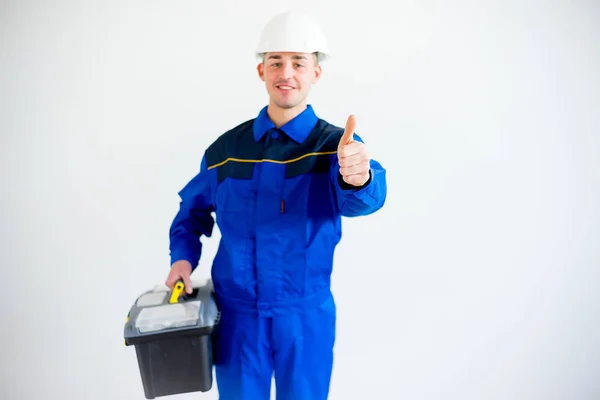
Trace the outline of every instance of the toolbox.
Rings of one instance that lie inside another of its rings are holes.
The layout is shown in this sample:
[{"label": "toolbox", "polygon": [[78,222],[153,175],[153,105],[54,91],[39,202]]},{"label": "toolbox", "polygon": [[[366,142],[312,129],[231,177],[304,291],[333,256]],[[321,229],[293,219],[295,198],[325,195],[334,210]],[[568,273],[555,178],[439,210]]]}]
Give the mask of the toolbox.
[{"label": "toolbox", "polygon": [[213,380],[212,333],[219,320],[220,315],[215,299],[212,281],[208,280],[203,284],[193,284],[193,294],[185,294],[183,283],[179,280],[172,291],[168,288],[159,286],[140,295],[129,311],[124,330],[125,345],[135,347],[143,387],[146,399],[153,399],[157,397],[192,392],[205,392],[211,389]]}]

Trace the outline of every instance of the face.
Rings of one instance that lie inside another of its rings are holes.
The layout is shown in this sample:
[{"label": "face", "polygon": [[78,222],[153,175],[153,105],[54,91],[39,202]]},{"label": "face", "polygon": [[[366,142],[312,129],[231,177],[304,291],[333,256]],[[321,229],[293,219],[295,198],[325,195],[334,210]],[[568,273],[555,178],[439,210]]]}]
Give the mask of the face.
[{"label": "face", "polygon": [[316,56],[312,54],[280,52],[282,53],[269,53],[265,54],[263,62],[259,64],[257,68],[260,78],[264,81],[272,103],[281,108],[286,109],[292,108],[305,103],[312,84],[317,83],[321,75],[321,66],[317,64]]}]

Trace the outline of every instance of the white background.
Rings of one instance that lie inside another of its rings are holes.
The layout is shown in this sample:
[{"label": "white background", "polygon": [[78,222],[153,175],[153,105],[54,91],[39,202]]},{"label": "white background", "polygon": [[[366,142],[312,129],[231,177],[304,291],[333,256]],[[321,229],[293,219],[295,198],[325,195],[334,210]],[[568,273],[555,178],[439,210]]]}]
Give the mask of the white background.
[{"label": "white background", "polygon": [[[177,191],[197,172],[204,149],[224,131],[256,115],[267,102],[266,92],[256,73],[253,53],[261,27],[275,14],[295,4],[314,15],[328,35],[335,55],[309,98],[319,116],[342,127],[349,113],[357,115],[357,129],[372,153],[388,170],[388,201],[382,211],[370,217],[344,221],[344,238],[337,251],[333,286],[339,311],[337,351],[330,399],[493,400],[588,400],[600,398],[600,155],[600,5],[596,2],[453,1],[347,2],[237,1],[17,1],[0,2],[0,112],[1,184],[0,399],[144,399],[134,348],[122,345],[125,316],[137,295],[164,281],[169,270],[168,227],[178,207]],[[195,279],[207,278],[219,235],[209,239]],[[217,399],[216,388],[206,394],[180,395],[180,399]]]}]

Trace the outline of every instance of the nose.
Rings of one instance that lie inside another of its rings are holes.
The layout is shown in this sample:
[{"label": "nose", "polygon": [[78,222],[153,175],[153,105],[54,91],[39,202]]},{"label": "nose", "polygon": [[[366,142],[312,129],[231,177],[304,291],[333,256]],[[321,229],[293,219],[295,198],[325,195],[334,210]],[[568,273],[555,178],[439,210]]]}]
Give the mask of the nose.
[{"label": "nose", "polygon": [[282,75],[282,79],[286,79],[285,80],[293,78],[294,74],[294,70],[293,65],[291,61],[287,61],[283,66],[281,71]]}]

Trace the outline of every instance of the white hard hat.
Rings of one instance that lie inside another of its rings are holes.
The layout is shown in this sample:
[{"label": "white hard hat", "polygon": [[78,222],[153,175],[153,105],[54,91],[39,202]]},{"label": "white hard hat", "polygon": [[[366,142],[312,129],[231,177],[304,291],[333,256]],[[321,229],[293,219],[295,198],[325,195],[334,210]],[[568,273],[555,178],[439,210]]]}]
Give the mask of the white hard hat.
[{"label": "white hard hat", "polygon": [[319,60],[324,60],[330,56],[327,40],[324,34],[316,22],[307,15],[291,11],[285,13],[279,14],[272,18],[265,26],[262,31],[256,51],[256,56],[261,59],[263,54],[269,52],[285,52],[318,53]]}]

